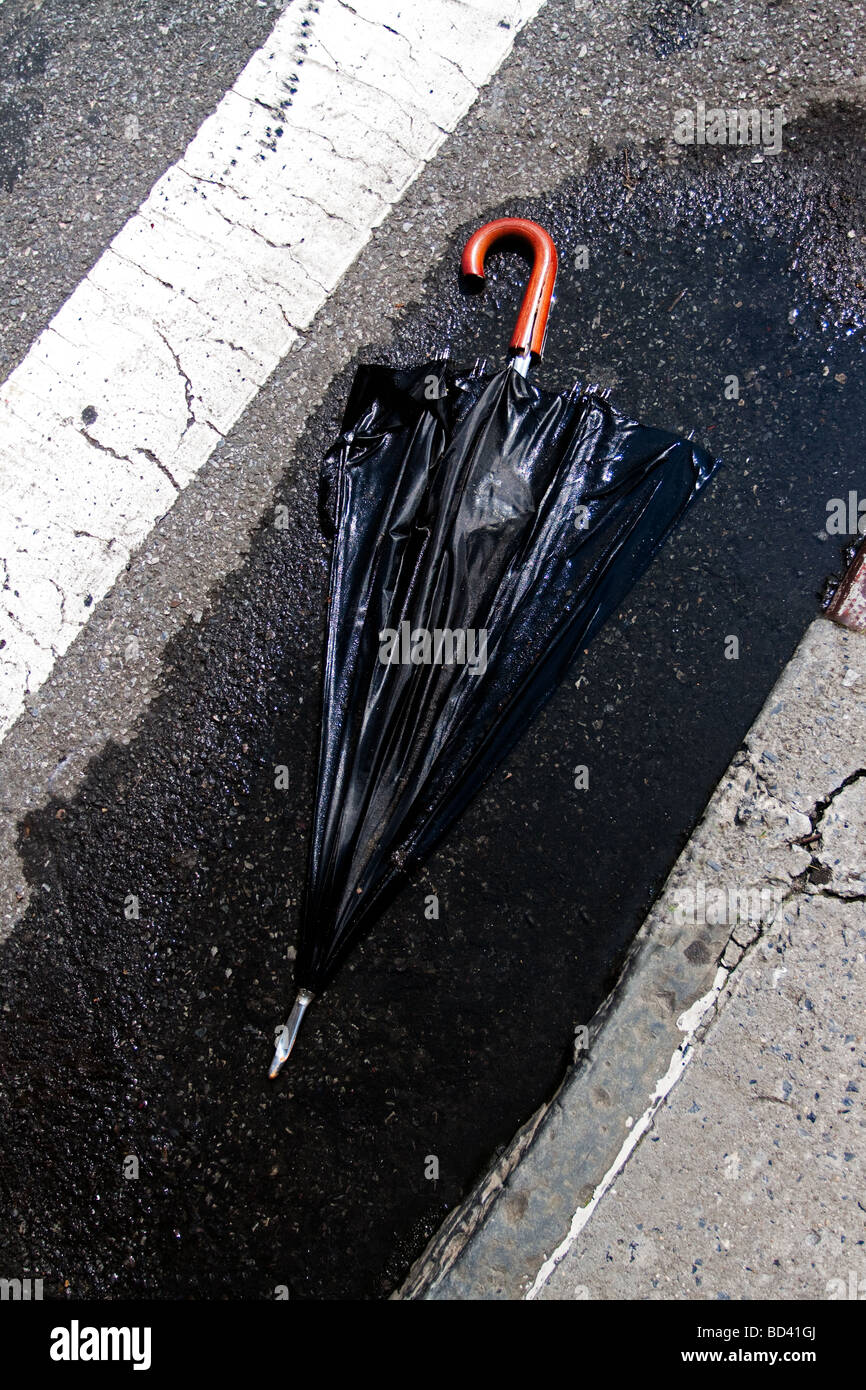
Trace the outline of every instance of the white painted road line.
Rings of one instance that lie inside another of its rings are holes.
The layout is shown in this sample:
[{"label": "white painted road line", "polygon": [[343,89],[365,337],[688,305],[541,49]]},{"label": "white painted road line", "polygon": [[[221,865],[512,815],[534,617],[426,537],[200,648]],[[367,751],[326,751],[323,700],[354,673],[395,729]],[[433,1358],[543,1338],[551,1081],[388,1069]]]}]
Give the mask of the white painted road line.
[{"label": "white painted road line", "polygon": [[0,735],[7,731],[142,541],[198,470],[311,320],[392,206],[464,115],[544,0],[331,0],[296,0],[174,166],[164,175],[0,389],[0,554],[4,568],[0,642]]}]

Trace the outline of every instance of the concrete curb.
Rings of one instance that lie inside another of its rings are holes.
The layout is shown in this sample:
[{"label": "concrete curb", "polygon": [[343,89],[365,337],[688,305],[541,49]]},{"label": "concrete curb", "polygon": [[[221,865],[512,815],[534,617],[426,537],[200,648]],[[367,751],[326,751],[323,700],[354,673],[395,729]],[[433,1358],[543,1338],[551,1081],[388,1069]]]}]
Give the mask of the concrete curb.
[{"label": "concrete curb", "polygon": [[[463,1205],[448,1218],[395,1297],[401,1299],[523,1299],[537,1296],[653,1123],[654,1116],[694,1056],[729,992],[731,977],[783,906],[833,879],[834,868],[817,828],[836,797],[866,772],[866,637],[820,618],[811,625],[709,803],[705,813],[637,937],[616,989],[589,1027],[588,1043],[551,1102],[534,1116]],[[761,920],[710,923],[699,918],[721,914],[699,910],[720,891],[760,895]],[[689,920],[689,904],[696,904],[695,921]]]}]

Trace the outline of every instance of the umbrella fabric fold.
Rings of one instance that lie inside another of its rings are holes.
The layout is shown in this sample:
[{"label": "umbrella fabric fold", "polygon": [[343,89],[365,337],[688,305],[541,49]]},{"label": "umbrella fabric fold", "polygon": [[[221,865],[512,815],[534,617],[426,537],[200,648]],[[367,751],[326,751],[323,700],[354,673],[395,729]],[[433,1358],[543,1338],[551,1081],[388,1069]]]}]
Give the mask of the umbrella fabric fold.
[{"label": "umbrella fabric fold", "polygon": [[328,460],[329,496],[335,527],[318,788],[297,974],[298,984],[318,994],[359,933],[385,907],[407,866],[427,855],[554,688],[577,652],[616,607],[710,473],[714,463],[697,445],[626,419],[600,394],[545,394],[509,368],[488,379],[453,374],[442,361],[404,372],[372,367],[359,371],[340,440]]}]

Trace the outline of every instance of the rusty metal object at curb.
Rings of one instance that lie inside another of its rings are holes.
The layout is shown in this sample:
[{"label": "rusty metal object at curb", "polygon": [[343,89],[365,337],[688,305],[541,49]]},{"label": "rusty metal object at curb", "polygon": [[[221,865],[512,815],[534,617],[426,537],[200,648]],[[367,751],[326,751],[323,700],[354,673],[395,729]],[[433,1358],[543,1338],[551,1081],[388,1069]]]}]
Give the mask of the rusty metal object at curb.
[{"label": "rusty metal object at curb", "polygon": [[862,544],[844,576],[827,610],[827,617],[848,628],[860,632],[866,632],[866,544]]}]

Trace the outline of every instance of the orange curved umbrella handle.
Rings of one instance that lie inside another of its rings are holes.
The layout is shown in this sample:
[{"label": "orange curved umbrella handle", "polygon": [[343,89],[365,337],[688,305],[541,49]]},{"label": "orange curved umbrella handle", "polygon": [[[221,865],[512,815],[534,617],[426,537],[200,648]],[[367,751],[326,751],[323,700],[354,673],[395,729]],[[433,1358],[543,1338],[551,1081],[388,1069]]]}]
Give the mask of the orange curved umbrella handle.
[{"label": "orange curved umbrella handle", "polygon": [[541,226],[527,219],[507,217],[488,222],[471,236],[464,248],[461,264],[462,274],[484,280],[484,263],[487,252],[493,244],[505,237],[515,237],[528,243],[533,252],[533,267],[510,344],[512,351],[525,356],[529,351],[541,357],[546,336],[547,322],[557,273],[558,259],[553,239]]}]

